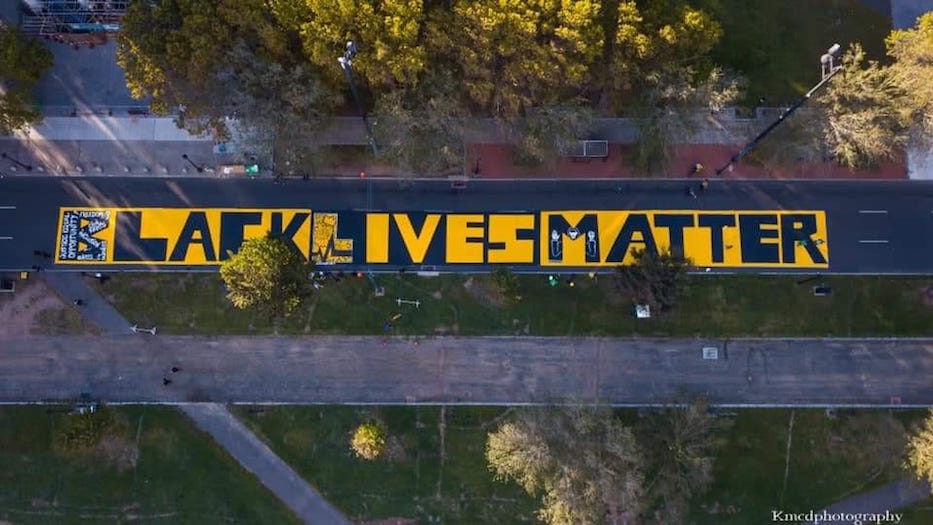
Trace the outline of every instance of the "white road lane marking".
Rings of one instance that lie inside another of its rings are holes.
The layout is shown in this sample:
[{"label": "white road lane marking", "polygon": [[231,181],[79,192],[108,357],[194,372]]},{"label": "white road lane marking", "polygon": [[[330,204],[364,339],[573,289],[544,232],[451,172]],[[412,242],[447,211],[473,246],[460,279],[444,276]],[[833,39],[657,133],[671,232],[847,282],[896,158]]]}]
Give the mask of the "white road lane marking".
[{"label": "white road lane marking", "polygon": [[11,236],[0,236],[0,240],[13,240],[13,237]]},{"label": "white road lane marking", "polygon": [[866,244],[887,244],[889,240],[859,240],[859,243]]},{"label": "white road lane marking", "polygon": [[861,214],[886,214],[889,212],[886,210],[859,210],[860,215]]},{"label": "white road lane marking", "polygon": [[16,206],[6,205],[0,205],[0,210],[15,210],[16,208]]}]

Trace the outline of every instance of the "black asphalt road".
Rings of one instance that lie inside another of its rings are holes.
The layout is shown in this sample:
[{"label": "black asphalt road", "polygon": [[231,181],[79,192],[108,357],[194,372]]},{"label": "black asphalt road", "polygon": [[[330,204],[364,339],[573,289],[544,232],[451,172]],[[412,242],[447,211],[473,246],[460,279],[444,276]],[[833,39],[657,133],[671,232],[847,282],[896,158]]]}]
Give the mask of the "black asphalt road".
[{"label": "black asphalt road", "polygon": [[[862,181],[713,181],[710,189],[695,200],[684,194],[685,181],[472,181],[466,189],[454,192],[448,182],[413,181],[403,185],[396,181],[348,180],[291,181],[286,185],[275,185],[271,180],[102,178],[10,177],[0,180],[0,271],[27,270],[35,263],[32,250],[54,251],[59,206],[267,207],[306,208],[325,210],[450,211],[454,212],[621,209],[771,210],[790,209],[827,211],[830,273],[884,273],[933,274],[933,181],[866,182]],[[62,266],[56,269],[88,270],[88,267]]]}]

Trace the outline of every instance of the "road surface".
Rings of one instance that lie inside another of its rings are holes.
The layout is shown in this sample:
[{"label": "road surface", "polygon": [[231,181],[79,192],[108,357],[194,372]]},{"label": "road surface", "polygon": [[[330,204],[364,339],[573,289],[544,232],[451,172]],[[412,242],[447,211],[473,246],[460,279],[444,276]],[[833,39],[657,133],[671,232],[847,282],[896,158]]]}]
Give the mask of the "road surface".
[{"label": "road surface", "polygon": [[[365,404],[445,403],[508,404],[595,401],[620,405],[667,403],[680,394],[707,395],[712,403],[723,405],[825,405],[933,405],[933,339],[892,341],[888,340],[756,339],[724,341],[704,340],[508,337],[443,337],[418,339],[370,337],[198,337],[137,335],[133,336],[0,338],[0,402],[73,399],[83,393],[110,402],[360,403]],[[702,347],[717,347],[718,359],[703,359]],[[162,385],[165,376],[174,378],[171,385]],[[182,371],[170,374],[173,365]]]},{"label": "road surface", "polygon": [[[419,233],[424,214],[474,213],[486,214],[486,224],[469,231],[469,225],[457,226],[464,241],[447,242],[447,256],[427,269],[456,271],[486,269],[483,264],[456,264],[450,250],[461,250],[457,257],[474,257],[466,246],[473,235],[483,238],[490,212],[526,214],[538,230],[530,233],[534,248],[527,249],[535,264],[514,266],[519,271],[541,271],[551,228],[538,213],[543,210],[684,210],[688,213],[708,214],[745,212],[801,210],[825,211],[825,246],[796,249],[784,230],[773,230],[774,236],[785,234],[784,239],[750,239],[749,245],[773,243],[774,253],[796,251],[797,262],[806,259],[809,250],[821,250],[829,256],[824,268],[748,264],[745,229],[737,242],[739,264],[714,266],[713,270],[785,271],[810,274],[820,272],[933,274],[933,182],[917,181],[868,182],[740,181],[716,181],[696,199],[686,195],[684,181],[471,181],[466,189],[454,191],[447,182],[416,181],[402,188],[397,181],[330,180],[298,181],[280,186],[269,180],[203,180],[102,177],[63,178],[47,177],[10,177],[0,180],[0,270],[27,270],[38,263],[46,269],[90,270],[94,265],[49,265],[32,257],[35,249],[56,253],[61,208],[88,206],[101,209],[142,207],[299,209],[340,213],[340,228],[333,228],[334,237],[355,237],[349,269],[367,269],[372,252],[367,212],[412,212],[409,240]],[[151,230],[176,229],[176,241],[185,218],[172,225],[147,213],[142,222],[142,238],[156,236]],[[128,257],[143,252],[138,238],[120,229],[116,237]],[[192,253],[200,253],[199,231],[191,235],[182,262],[170,268],[185,270]],[[111,262],[100,269],[131,268],[138,271],[158,269],[155,264],[116,265]],[[441,232],[427,251],[428,260],[445,247]],[[478,249],[479,260],[494,250],[492,235]],[[402,266],[419,269],[410,263],[381,265],[380,269],[393,271]],[[588,233],[583,226],[573,240],[581,246]],[[384,229],[397,245],[399,234],[385,222]],[[163,256],[174,255],[175,240],[170,238]],[[603,240],[601,257],[606,257],[613,236]],[[450,220],[436,229],[451,236]],[[709,258],[709,242],[696,253]],[[710,237],[710,231],[697,227],[695,235]],[[210,251],[223,254],[223,239]],[[326,238],[321,245],[330,250],[335,245]],[[565,242],[570,244],[569,229],[562,230]]]}]

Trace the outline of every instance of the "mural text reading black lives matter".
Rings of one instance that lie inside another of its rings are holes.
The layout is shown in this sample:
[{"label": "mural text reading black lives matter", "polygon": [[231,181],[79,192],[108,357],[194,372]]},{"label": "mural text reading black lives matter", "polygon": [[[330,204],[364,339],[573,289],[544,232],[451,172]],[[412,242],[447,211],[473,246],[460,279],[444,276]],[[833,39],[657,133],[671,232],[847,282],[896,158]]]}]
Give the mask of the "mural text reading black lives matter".
[{"label": "mural text reading black lives matter", "polygon": [[830,260],[825,211],[562,210],[521,213],[450,213],[331,211],[301,209],[63,208],[60,215],[56,261],[61,264],[126,265],[218,265],[245,240],[272,232],[293,244],[303,254],[320,265],[375,267],[494,265],[553,267],[603,267],[631,263],[634,249],[681,252],[699,267],[828,268]]}]

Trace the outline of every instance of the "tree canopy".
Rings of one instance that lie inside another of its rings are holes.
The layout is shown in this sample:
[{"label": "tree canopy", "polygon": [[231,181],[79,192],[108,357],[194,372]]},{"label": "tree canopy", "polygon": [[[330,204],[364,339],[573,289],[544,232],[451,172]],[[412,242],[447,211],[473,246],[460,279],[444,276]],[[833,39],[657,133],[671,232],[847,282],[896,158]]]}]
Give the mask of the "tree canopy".
[{"label": "tree canopy", "polygon": [[904,91],[907,104],[903,108],[907,121],[912,127],[912,138],[922,147],[928,146],[933,138],[933,80],[933,43],[933,10],[918,18],[916,26],[908,30],[894,30],[886,41],[888,54],[894,61],[890,68],[894,82]]},{"label": "tree canopy", "polygon": [[125,69],[128,89],[135,98],[151,97],[153,110],[164,113],[176,107],[181,109],[179,123],[194,132],[212,132],[215,136],[226,137],[228,133],[225,123],[227,116],[243,119],[250,126],[267,127],[269,121],[290,123],[301,122],[312,127],[321,123],[316,119],[329,114],[337,99],[332,87],[322,84],[315,69],[303,58],[297,30],[288,28],[274,17],[275,11],[267,9],[264,0],[173,0],[158,2],[131,2],[121,23],[123,27],[117,38],[117,61]]},{"label": "tree canopy", "polygon": [[638,304],[647,304],[657,311],[665,311],[673,307],[679,295],[682,291],[682,284],[690,265],[689,261],[683,258],[683,254],[672,254],[668,252],[656,254],[642,250],[636,250],[633,255],[635,260],[633,264],[619,266],[615,278],[615,284],[619,293],[630,298]]},{"label": "tree canopy", "polygon": [[423,0],[303,0],[304,8],[299,14],[297,8],[292,8],[293,23],[297,22],[305,52],[310,61],[335,82],[343,82],[342,73],[335,60],[342,55],[346,41],[353,40],[361,51],[352,65],[364,80],[377,87],[411,84],[416,82],[419,74],[425,66],[425,50],[420,35],[425,18]]},{"label": "tree canopy", "polygon": [[649,415],[638,425],[638,435],[642,448],[649,456],[649,468],[646,475],[646,495],[651,507],[651,512],[660,523],[685,523],[691,497],[701,494],[707,490],[713,481],[713,469],[716,451],[725,442],[723,433],[730,424],[710,413],[705,399],[698,399],[691,402],[665,408]]},{"label": "tree canopy", "polygon": [[312,267],[297,249],[281,238],[268,235],[264,237],[249,239],[242,243],[238,252],[230,255],[220,268],[220,274],[228,290],[227,297],[237,308],[244,309],[251,308],[264,313],[275,319],[286,317],[295,312],[305,298],[311,295],[312,289],[311,273]]},{"label": "tree canopy", "polygon": [[541,496],[540,519],[549,524],[589,524],[602,523],[607,512],[618,513],[637,511],[641,502],[643,471],[642,460],[633,433],[607,409],[587,406],[520,411],[488,436],[486,450],[487,464],[498,480],[514,480],[530,495]]},{"label": "tree canopy", "polygon": [[601,27],[597,21],[601,3],[596,1],[513,0],[459,0],[453,6],[453,19],[458,25],[451,37],[454,55],[461,71],[466,91],[477,106],[497,116],[513,119],[532,106],[548,104],[560,98],[561,94],[576,93],[589,78],[589,65],[601,54],[604,41]]},{"label": "tree canopy", "polygon": [[825,112],[824,129],[824,139],[826,146],[841,164],[854,167],[869,165],[886,158],[892,158],[907,142],[907,123],[902,109],[906,102],[906,93],[892,75],[890,69],[879,65],[876,61],[868,61],[861,46],[854,43],[842,58],[842,71],[833,78],[819,101]]},{"label": "tree canopy", "polygon": [[0,22],[0,134],[8,134],[40,119],[40,114],[34,106],[34,101],[31,92],[42,76],[53,65],[53,55],[41,42],[23,35],[13,28],[7,26]]},{"label": "tree canopy", "polygon": [[463,161],[464,120],[468,117],[467,109],[462,104],[456,82],[449,70],[437,69],[429,73],[417,86],[406,89],[397,89],[380,96],[376,103],[375,116],[376,124],[374,133],[380,146],[380,156],[391,161],[407,171],[432,175],[443,174]]},{"label": "tree canopy", "polygon": [[904,148],[911,145],[922,148],[928,147],[933,139],[933,83],[929,79],[933,78],[933,11],[918,18],[916,26],[910,29],[893,31],[886,40],[887,52],[892,61],[891,65],[882,65],[875,61],[867,60],[861,45],[853,43],[842,58],[843,69],[830,82],[824,94],[819,97],[818,103],[824,114],[823,136],[826,149],[843,165],[854,167],[864,167],[886,159],[896,158]]},{"label": "tree canopy", "polygon": [[910,436],[908,444],[907,463],[908,469],[919,479],[926,479],[933,482],[933,409],[931,409],[920,428]]}]

